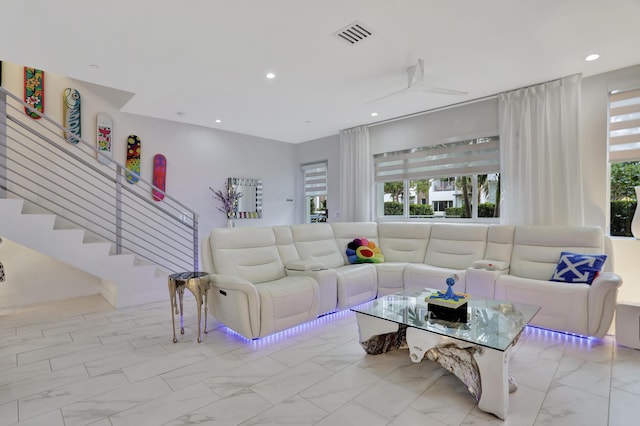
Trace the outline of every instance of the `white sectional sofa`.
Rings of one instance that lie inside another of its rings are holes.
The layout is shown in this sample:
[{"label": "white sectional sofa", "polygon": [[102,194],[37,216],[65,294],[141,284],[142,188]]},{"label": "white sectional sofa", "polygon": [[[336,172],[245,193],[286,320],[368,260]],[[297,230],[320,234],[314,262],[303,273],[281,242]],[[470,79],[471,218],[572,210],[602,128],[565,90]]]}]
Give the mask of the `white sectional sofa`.
[{"label": "white sectional sofa", "polygon": [[[588,336],[603,337],[611,325],[621,278],[612,272],[603,272],[590,284],[550,281],[562,251],[584,254],[605,254],[609,256],[604,271],[611,271],[612,259],[607,238],[598,227],[533,227],[500,225],[409,222],[384,223],[364,222],[350,223],[340,222],[252,228],[216,228],[203,240],[201,253],[203,269],[211,273],[208,303],[211,314],[233,330],[250,339],[262,337],[309,321],[321,315],[353,306],[393,292],[418,290],[425,287],[446,289],[445,278],[454,272],[460,277],[454,291],[542,306],[531,324],[546,328]],[[346,254],[347,244],[355,238],[365,238],[377,244],[384,256],[384,263],[350,264]]]}]

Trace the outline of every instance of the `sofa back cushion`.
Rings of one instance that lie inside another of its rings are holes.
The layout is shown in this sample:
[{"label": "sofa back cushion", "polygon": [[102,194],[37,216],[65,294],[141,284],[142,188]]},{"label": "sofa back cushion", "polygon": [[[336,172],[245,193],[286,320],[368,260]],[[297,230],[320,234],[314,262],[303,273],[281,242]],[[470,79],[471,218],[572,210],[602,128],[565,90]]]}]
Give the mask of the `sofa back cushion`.
[{"label": "sofa back cushion", "polygon": [[286,267],[289,262],[300,260],[300,257],[295,246],[291,229],[291,227],[286,225],[272,227],[274,233],[278,252],[283,263]]},{"label": "sofa back cushion", "polygon": [[200,246],[200,270],[210,273],[217,273],[214,266],[213,259],[212,250],[210,242],[210,234],[202,238]]},{"label": "sofa back cushion", "polygon": [[490,225],[488,230],[487,239],[487,245],[484,259],[503,262],[508,265],[510,264],[514,241],[514,236],[515,226],[511,225]]},{"label": "sofa back cushion", "polygon": [[425,257],[432,224],[428,223],[394,222],[378,223],[378,231],[380,246],[386,262],[396,262],[423,263]]},{"label": "sofa back cushion", "polygon": [[488,229],[488,225],[476,224],[432,224],[431,231],[424,263],[430,265],[444,268],[459,269],[465,269],[477,260],[484,258],[486,246]]},{"label": "sofa back cushion", "polygon": [[370,241],[373,241],[379,248],[378,229],[378,224],[374,222],[339,222],[331,224],[335,239],[343,257],[343,262],[348,265],[350,262],[346,254],[347,245],[356,238],[365,238]]},{"label": "sofa back cushion", "polygon": [[511,262],[510,274],[519,277],[543,280],[550,280],[559,261],[561,252],[566,251],[583,254],[604,254],[604,242],[602,229],[598,227],[544,226],[516,226],[514,236],[514,245]]},{"label": "sofa back cushion", "polygon": [[292,225],[291,230],[293,235],[293,239],[301,260],[311,260],[322,263],[329,268],[337,268],[345,265],[345,261],[340,249],[335,239],[331,225],[326,223],[317,223],[313,224],[306,224]]},{"label": "sofa back cushion", "polygon": [[215,269],[218,273],[238,276],[256,284],[283,278],[285,274],[284,267],[277,250],[273,228],[218,228],[212,230],[210,236],[210,242]]}]

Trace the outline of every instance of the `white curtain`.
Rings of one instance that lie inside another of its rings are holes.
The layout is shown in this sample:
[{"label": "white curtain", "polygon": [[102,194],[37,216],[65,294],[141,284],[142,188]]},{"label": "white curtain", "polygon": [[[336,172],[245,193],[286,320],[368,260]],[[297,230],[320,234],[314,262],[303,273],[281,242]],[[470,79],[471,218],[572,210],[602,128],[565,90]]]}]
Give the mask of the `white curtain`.
[{"label": "white curtain", "polygon": [[501,94],[499,98],[499,117],[501,164],[501,223],[523,225],[584,225],[583,186],[579,140],[579,113],[581,82],[581,75],[573,75],[562,79]]},{"label": "white curtain", "polygon": [[373,221],[373,207],[372,203],[373,183],[373,172],[372,157],[370,153],[369,132],[366,125],[340,131],[340,167],[341,177],[340,181],[342,221]]}]

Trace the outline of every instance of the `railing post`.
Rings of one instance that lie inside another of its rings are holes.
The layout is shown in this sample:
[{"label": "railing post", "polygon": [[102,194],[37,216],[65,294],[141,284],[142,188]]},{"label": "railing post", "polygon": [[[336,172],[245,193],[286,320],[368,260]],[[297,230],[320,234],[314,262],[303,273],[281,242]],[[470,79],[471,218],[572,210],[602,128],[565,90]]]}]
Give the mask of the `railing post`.
[{"label": "railing post", "polygon": [[[199,270],[198,269],[199,259],[198,260],[199,255],[198,248],[198,217],[196,213],[193,213],[193,230],[194,252],[194,256],[193,260],[194,268],[194,272]],[[211,271],[206,271],[209,272],[213,272]]]},{"label": "railing post", "polygon": [[116,230],[116,254],[122,254],[122,171],[119,165],[116,169],[116,192],[115,196],[116,200],[115,202],[116,212],[115,222]]},{"label": "railing post", "polygon": [[7,104],[6,106],[7,98],[5,90],[0,90],[0,171],[4,172],[0,174],[0,198],[6,198],[6,188],[7,182],[6,180],[7,172]]}]

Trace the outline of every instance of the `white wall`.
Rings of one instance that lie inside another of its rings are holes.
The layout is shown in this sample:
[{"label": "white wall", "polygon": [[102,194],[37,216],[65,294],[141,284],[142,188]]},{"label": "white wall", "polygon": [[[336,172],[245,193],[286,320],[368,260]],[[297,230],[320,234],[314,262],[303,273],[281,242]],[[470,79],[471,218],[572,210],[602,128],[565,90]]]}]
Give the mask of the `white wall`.
[{"label": "white wall", "polygon": [[[199,214],[199,235],[204,237],[212,228],[226,226],[226,217],[216,209],[217,204],[208,188],[223,189],[227,177],[259,178],[263,180],[263,219],[236,219],[236,226],[261,226],[296,223],[299,219],[295,202],[286,202],[287,198],[297,200],[296,187],[299,165],[296,159],[295,145],[267,139],[163,120],[155,119],[123,113],[119,111],[129,97],[127,93],[49,73],[45,69],[45,114],[58,122],[62,122],[62,93],[66,87],[78,88],[82,98],[82,137],[90,141],[95,141],[97,112],[106,112],[113,117],[114,159],[124,164],[126,160],[126,139],[129,134],[137,134],[142,140],[141,178],[152,181],[153,156],[159,152],[167,157],[167,175],[166,192]],[[23,67],[3,61],[3,86],[19,98],[23,96]],[[33,266],[29,261],[13,267],[10,275],[17,277],[31,274]],[[58,275],[58,269],[65,270],[68,266],[47,262],[47,274]],[[27,258],[33,256],[28,250],[14,247],[20,253],[15,256]],[[169,81],[166,90],[173,90]]]},{"label": "white wall", "polygon": [[46,301],[61,300],[76,297],[100,293],[101,287],[100,280],[94,276],[59,262],[50,257],[24,247],[4,238],[0,248],[0,261],[5,266],[6,281],[0,284],[0,309],[6,309]]}]

